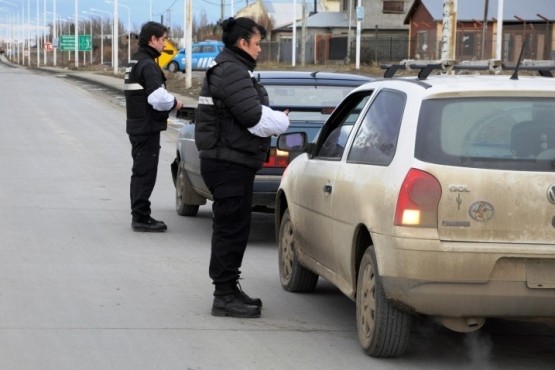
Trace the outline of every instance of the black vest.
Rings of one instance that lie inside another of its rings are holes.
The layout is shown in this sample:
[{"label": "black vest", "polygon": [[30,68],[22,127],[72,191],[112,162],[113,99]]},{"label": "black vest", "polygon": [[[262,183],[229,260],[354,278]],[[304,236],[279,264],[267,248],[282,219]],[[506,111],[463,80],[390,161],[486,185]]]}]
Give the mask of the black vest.
[{"label": "black vest", "polygon": [[[201,158],[217,159],[242,164],[256,170],[261,169],[267,157],[271,142],[271,137],[262,138],[252,134],[246,128],[235,121],[231,113],[220,100],[213,98],[208,83],[213,66],[207,73],[201,89],[198,110],[198,118],[195,127],[195,141]],[[260,102],[264,105],[269,105],[269,100],[265,88],[252,78],[254,86],[258,92]]]},{"label": "black vest", "polygon": [[142,68],[157,68],[160,72],[162,82],[165,82],[165,76],[155,61],[151,50],[145,50],[141,47],[140,51],[135,54],[125,70],[124,83],[124,92],[126,100],[126,109],[127,113],[126,128],[127,133],[131,136],[146,135],[159,132],[167,129],[167,120],[169,116],[169,112],[162,112],[154,110],[147,100],[147,96],[141,74]]}]

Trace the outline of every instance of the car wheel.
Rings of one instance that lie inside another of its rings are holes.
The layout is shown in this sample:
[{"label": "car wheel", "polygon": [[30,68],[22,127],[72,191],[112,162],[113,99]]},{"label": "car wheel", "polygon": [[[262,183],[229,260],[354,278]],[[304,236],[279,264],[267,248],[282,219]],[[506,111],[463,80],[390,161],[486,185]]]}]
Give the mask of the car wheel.
[{"label": "car wheel", "polygon": [[370,247],[365,252],[360,265],[357,284],[356,306],[357,328],[360,343],[366,354],[375,357],[395,357],[401,355],[406,348],[410,331],[410,314],[395,307],[388,301],[383,290],[378,272],[375,258]]},{"label": "car wheel", "polygon": [[184,203],[186,189],[185,182],[185,178],[186,174],[182,166],[178,166],[175,186],[176,190],[176,210],[179,215],[193,217],[197,215],[199,209],[199,205],[192,205]]},{"label": "car wheel", "polygon": [[296,235],[290,217],[289,212],[287,209],[283,216],[279,232],[279,266],[280,280],[283,288],[288,291],[295,292],[309,292],[315,289],[318,279],[318,275],[300,265],[296,257]]},{"label": "car wheel", "polygon": [[171,62],[168,66],[168,70],[173,73],[175,73],[179,71],[179,66],[177,62]]}]

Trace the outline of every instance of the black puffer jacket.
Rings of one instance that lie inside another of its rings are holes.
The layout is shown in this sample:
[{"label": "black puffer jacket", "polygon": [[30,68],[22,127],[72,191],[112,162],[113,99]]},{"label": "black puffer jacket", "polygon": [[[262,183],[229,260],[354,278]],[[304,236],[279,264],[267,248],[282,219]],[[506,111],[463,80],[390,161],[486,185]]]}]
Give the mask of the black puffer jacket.
[{"label": "black puffer jacket", "polygon": [[157,111],[148,103],[147,98],[151,93],[161,87],[165,87],[165,83],[166,79],[161,69],[154,59],[161,55],[153,48],[149,46],[141,46],[138,52],[134,54],[131,61],[126,68],[124,84],[124,91],[126,99],[126,108],[127,112],[126,129],[127,133],[132,136],[153,134],[167,129],[167,120],[169,116],[169,111]]},{"label": "black puffer jacket", "polygon": [[242,164],[257,170],[263,167],[270,145],[270,138],[261,138],[250,133],[247,128],[255,126],[260,120],[262,115],[262,104],[268,105],[268,97],[265,90],[251,74],[257,63],[246,53],[238,49],[225,47],[221,53],[215,58],[216,65],[208,70],[200,94],[198,108],[198,117],[195,129],[195,139],[200,158],[220,159],[226,161]]}]

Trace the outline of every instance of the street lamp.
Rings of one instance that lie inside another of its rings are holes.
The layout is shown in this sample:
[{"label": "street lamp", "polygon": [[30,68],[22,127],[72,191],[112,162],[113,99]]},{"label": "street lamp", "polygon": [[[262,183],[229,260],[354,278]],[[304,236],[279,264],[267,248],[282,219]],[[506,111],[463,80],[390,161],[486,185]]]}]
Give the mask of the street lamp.
[{"label": "street lamp", "polygon": [[[45,31],[43,34],[43,56],[44,64],[46,67],[47,63],[47,52],[46,48],[47,36]],[[43,3],[43,24],[46,29],[47,22],[46,5],[46,0],[44,0]]]},{"label": "street lamp", "polygon": [[[53,40],[52,38],[53,44],[57,43],[58,33],[57,27],[56,10],[56,0],[53,0]],[[54,45],[53,56],[53,66],[57,66],[57,45]]]},{"label": "street lamp", "polygon": [[[103,26],[103,21],[102,16],[86,11],[81,11],[85,14],[87,14],[90,16],[94,16],[99,17],[100,21],[100,26],[101,34],[100,39],[101,37],[101,59],[100,64],[103,65],[103,56],[104,52],[103,45],[104,41]],[[92,36],[92,21],[91,23],[91,38]],[[92,49],[91,51],[91,65],[92,63]]]},{"label": "street lamp", "polygon": [[[93,12],[101,13],[105,13],[111,16],[112,14],[111,12],[98,9],[94,8],[89,9]],[[112,56],[111,65],[114,66],[114,54],[113,50],[112,50]],[[113,37],[114,33],[112,28],[112,48],[114,50]],[[102,37],[101,49],[102,47],[103,49],[103,44],[104,38]],[[103,19],[101,22],[101,33],[102,31]],[[103,61],[103,51],[101,52],[102,56],[101,57]],[[104,63],[102,62],[101,62],[102,64]]]},{"label": "street lamp", "polygon": [[[43,25],[46,29],[47,25],[47,15],[50,14],[52,15],[52,35],[50,36],[50,40],[53,46],[54,46],[53,51],[53,63],[52,61],[53,66],[57,66],[57,36],[58,32],[57,28],[56,5],[56,0],[53,0],[53,7],[52,12],[47,11],[46,0],[44,0],[43,5]],[[43,49],[44,63],[46,66],[47,62],[47,53],[46,44],[48,40],[45,32],[43,35],[43,42],[45,46]],[[37,2],[37,19],[38,17],[38,0]],[[38,54],[38,48],[37,51]]]},{"label": "street lamp", "polygon": [[[16,4],[6,0],[0,0],[0,3],[5,4],[9,6],[17,7],[17,11],[13,12],[16,13],[17,20],[16,24],[18,25],[17,35],[16,54],[16,60],[19,65],[20,61],[20,57],[21,51],[20,46],[21,32],[22,18],[20,18],[19,6]],[[12,39],[13,37],[13,22],[12,24]],[[10,10],[12,9],[5,8],[3,9],[8,10],[12,11]]]},{"label": "street lamp", "polygon": [[[59,31],[58,26],[58,21],[56,14],[56,0],[54,0],[53,5],[53,11],[51,12],[44,9],[44,27],[47,28],[47,17],[52,15],[52,34],[50,38],[51,45],[53,46],[52,65],[57,67],[57,51],[59,42],[58,41],[58,35]],[[47,65],[47,53],[46,44],[48,40],[45,33],[43,40],[45,45],[44,50],[44,64]]]},{"label": "street lamp", "polygon": [[8,14],[8,26],[6,34],[8,35],[7,39],[11,41],[8,48],[10,60],[13,53],[13,27],[12,12],[10,9],[4,8],[0,8],[0,12],[4,12],[4,13]]},{"label": "street lamp", "polygon": [[[89,30],[91,39],[91,43],[92,43],[93,34],[92,27],[92,19],[89,14]],[[91,48],[91,49],[89,54],[90,58],[89,57],[91,66],[93,63],[93,56],[92,58],[93,52],[93,48],[91,44]],[[86,14],[89,12],[83,11],[82,12],[82,13]],[[94,15],[97,16],[99,15]],[[84,59],[85,61],[85,56]]]},{"label": "street lamp", "polygon": [[35,35],[36,51],[36,63],[37,67],[40,67],[40,54],[39,49],[40,51],[39,44],[40,46],[39,37],[40,24],[39,9],[39,1],[37,0],[36,3],[36,31]]},{"label": "street lamp", "polygon": [[78,45],[79,47],[78,40],[78,34],[79,36],[78,30],[79,26],[78,11],[78,0],[75,0],[74,5],[75,3],[74,7],[75,17],[74,15],[75,25],[74,33],[75,41],[75,67],[78,68],[79,61],[78,54]]},{"label": "street lamp", "polygon": [[113,62],[113,69],[115,76],[118,72],[119,60],[119,44],[118,40],[119,36],[119,27],[118,4],[118,0],[115,0],[114,4],[113,19],[113,40],[112,38],[113,45],[112,49],[113,56],[112,54]]},{"label": "street lamp", "polygon": [[[119,27],[118,4],[118,0],[116,0],[111,4],[114,4],[114,9],[112,15],[113,20],[112,31],[112,60],[113,72],[116,76],[118,74],[119,60],[119,41],[118,43],[119,35]],[[97,9],[93,9],[91,10],[101,11]]]},{"label": "street lamp", "polygon": [[[25,8],[23,2],[23,0],[19,0],[21,4],[22,12],[21,21],[20,25],[22,25],[24,21],[25,17]],[[23,43],[22,63],[24,66],[25,62],[25,40]],[[19,29],[19,32],[20,36],[23,31],[22,29]]]},{"label": "street lamp", "polygon": [[29,68],[31,65],[31,59],[30,40],[30,0],[27,0],[27,20],[26,39],[28,47],[28,58],[27,58]]},{"label": "street lamp", "polygon": [[110,1],[111,0],[105,0],[106,3],[111,4],[118,5],[127,8],[128,14],[128,26],[127,24],[128,32],[128,63],[130,62],[131,58],[130,49],[131,39],[131,35],[130,16],[130,8],[128,5]]},{"label": "street lamp", "polygon": [[[63,28],[64,30],[63,22],[64,22],[68,25],[67,30],[67,34],[69,35],[71,30],[70,25],[71,24],[73,23],[71,17],[66,17],[68,18],[61,18],[57,19],[57,23],[58,21],[60,25],[60,32],[63,36],[64,32]],[[71,61],[71,52],[69,51],[67,51],[68,59],[68,61]],[[63,52],[62,54],[62,59],[63,57]]]}]

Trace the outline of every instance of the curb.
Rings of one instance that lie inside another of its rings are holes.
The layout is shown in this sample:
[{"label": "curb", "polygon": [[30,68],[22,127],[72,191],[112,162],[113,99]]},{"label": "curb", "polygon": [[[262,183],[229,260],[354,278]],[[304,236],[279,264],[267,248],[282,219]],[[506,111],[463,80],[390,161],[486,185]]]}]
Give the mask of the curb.
[{"label": "curb", "polygon": [[[123,77],[106,75],[99,74],[92,72],[72,70],[64,68],[44,66],[37,69],[48,71],[54,73],[66,74],[82,80],[90,81],[101,84],[112,89],[123,92]],[[185,107],[195,107],[199,104],[197,99],[172,92],[170,93],[183,102]]]}]

